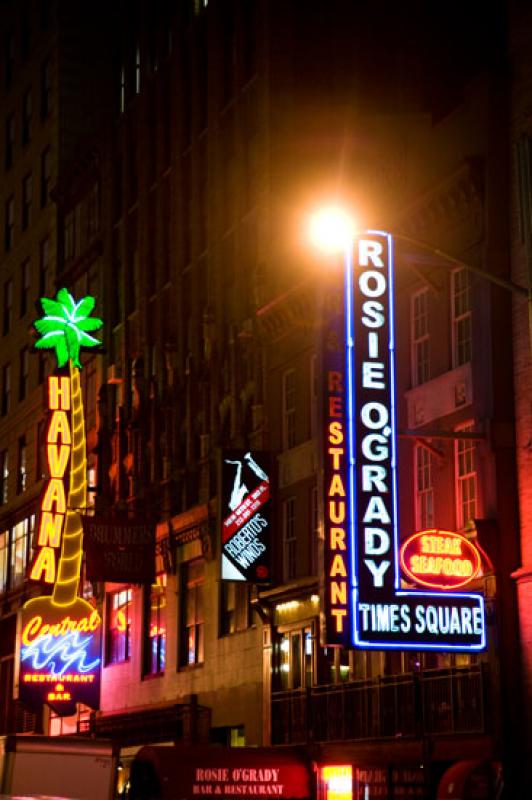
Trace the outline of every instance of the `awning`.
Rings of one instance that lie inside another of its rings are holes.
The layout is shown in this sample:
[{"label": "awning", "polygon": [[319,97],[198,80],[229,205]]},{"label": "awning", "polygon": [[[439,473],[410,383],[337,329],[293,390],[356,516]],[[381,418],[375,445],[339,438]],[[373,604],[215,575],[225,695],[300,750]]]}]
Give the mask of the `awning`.
[{"label": "awning", "polygon": [[131,800],[197,800],[201,797],[224,800],[266,800],[273,797],[297,800],[306,800],[311,797],[310,767],[307,761],[296,753],[269,748],[231,748],[211,746],[196,746],[176,745],[171,747],[157,746],[148,746],[141,749],[131,765]]},{"label": "awning", "polygon": [[446,770],[438,785],[437,800],[474,800],[490,800],[493,796],[492,792],[494,773],[491,762],[484,760],[464,760],[455,763]]}]

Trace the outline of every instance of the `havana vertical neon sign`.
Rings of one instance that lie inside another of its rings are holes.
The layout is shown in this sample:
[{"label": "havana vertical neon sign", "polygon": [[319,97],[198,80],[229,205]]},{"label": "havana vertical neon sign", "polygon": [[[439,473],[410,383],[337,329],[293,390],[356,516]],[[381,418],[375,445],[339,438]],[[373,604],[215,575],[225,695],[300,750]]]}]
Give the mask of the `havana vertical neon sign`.
[{"label": "havana vertical neon sign", "polygon": [[325,644],[385,649],[483,650],[486,644],[484,600],[481,594],[446,591],[416,591],[402,589],[399,562],[395,361],[393,243],[391,235],[380,232],[368,232],[356,239],[353,250],[346,255],[342,309],[326,318],[324,366],[326,437],[324,459],[325,580],[324,585]]}]

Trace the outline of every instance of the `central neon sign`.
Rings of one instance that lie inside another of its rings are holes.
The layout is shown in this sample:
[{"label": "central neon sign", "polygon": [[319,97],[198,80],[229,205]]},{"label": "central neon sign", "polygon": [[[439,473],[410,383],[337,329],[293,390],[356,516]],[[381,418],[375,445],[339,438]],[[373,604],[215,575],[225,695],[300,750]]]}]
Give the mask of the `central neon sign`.
[{"label": "central neon sign", "polygon": [[393,244],[390,234],[369,231],[356,240],[353,250],[346,254],[343,299],[343,305],[326,316],[324,364],[326,439],[324,445],[324,509],[325,531],[324,566],[324,644],[379,648],[458,650],[482,650],[486,645],[484,601],[480,594],[445,591],[422,592],[402,589],[399,565],[395,360]]}]

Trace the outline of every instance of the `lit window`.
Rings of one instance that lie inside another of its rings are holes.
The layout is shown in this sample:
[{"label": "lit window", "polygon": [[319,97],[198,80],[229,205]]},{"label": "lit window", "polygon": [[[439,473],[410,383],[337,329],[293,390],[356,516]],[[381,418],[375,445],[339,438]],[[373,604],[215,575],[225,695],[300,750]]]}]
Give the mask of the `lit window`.
[{"label": "lit window", "polygon": [[457,367],[470,361],[472,348],[471,313],[471,305],[469,273],[466,269],[462,268],[453,271],[451,278],[452,325],[453,367]]},{"label": "lit window", "polygon": [[278,641],[275,650],[275,678],[276,688],[282,690],[300,688],[304,686],[308,687],[312,686],[313,664],[313,643],[312,628],[309,626],[302,629],[285,632]]},{"label": "lit window", "polygon": [[5,449],[0,452],[0,503],[3,504],[7,503],[8,499],[9,468],[9,453],[7,449]]},{"label": "lit window", "polygon": [[197,559],[183,565],[182,578],[182,629],[181,664],[185,666],[203,663],[204,659],[204,605],[203,601],[204,591],[204,559]]},{"label": "lit window", "polygon": [[27,486],[27,453],[26,438],[24,435],[18,438],[18,458],[17,481],[17,494],[24,492]]},{"label": "lit window", "polygon": [[416,502],[416,530],[421,530],[430,528],[434,526],[434,498],[432,476],[432,456],[426,447],[419,445],[415,447]]},{"label": "lit window", "polygon": [[33,183],[32,174],[30,173],[23,178],[22,185],[22,229],[26,230],[31,222],[33,194]]},{"label": "lit window", "polygon": [[282,395],[283,403],[283,449],[289,449],[295,446],[296,442],[296,374],[294,369],[284,372],[283,379]]},{"label": "lit window", "polygon": [[48,734],[51,736],[58,736],[71,734],[74,735],[80,733],[87,733],[89,729],[91,709],[83,704],[78,704],[76,713],[69,716],[60,716],[50,709]]},{"label": "lit window", "polygon": [[296,501],[296,497],[292,497],[283,502],[283,578],[285,581],[290,580],[296,577],[297,540],[296,537],[296,519],[295,515]]},{"label": "lit window", "polygon": [[144,655],[145,662],[144,675],[150,675],[161,674],[165,671],[166,657],[167,625],[166,594],[167,577],[164,573],[156,576],[156,581],[146,593],[145,624]]},{"label": "lit window", "polygon": [[24,519],[11,528],[10,565],[10,588],[15,588],[23,583],[25,579],[30,555],[31,541],[33,536],[34,522],[35,517],[32,514],[32,517]]},{"label": "lit window", "polygon": [[412,296],[411,305],[412,377],[412,382],[414,386],[421,384],[429,380],[430,376],[429,343],[428,308],[428,289],[423,289]]},{"label": "lit window", "polygon": [[[474,439],[456,439],[456,468],[457,514],[457,528],[464,528],[468,522],[477,516],[477,486],[476,463],[476,448]],[[458,434],[473,431],[473,425],[459,429]]]},{"label": "lit window", "polygon": [[243,583],[220,581],[220,631],[221,635],[231,634],[246,629],[249,625],[249,586]]},{"label": "lit window", "polygon": [[131,618],[132,588],[127,588],[120,591],[109,594],[107,600],[107,664],[121,663],[129,660],[131,643]]},{"label": "lit window", "polygon": [[9,552],[9,531],[0,531],[0,594],[6,591],[8,587],[8,582]]}]

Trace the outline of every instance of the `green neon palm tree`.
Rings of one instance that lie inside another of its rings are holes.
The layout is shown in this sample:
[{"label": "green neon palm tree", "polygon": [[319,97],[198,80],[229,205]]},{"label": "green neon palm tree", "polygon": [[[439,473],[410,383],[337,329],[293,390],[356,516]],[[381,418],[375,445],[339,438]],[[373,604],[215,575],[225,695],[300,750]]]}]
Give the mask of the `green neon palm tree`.
[{"label": "green neon palm tree", "polygon": [[42,297],[41,304],[45,315],[33,323],[40,337],[35,344],[36,349],[54,349],[59,368],[69,364],[70,378],[72,445],[70,462],[66,520],[62,540],[57,576],[51,599],[55,605],[67,607],[80,606],[79,613],[86,613],[85,601],[77,596],[81,569],[83,537],[80,511],[85,510],[87,492],[84,414],[79,371],[82,366],[79,359],[81,348],[97,347],[102,343],[88,333],[103,327],[102,319],[90,316],[95,304],[93,296],[87,296],[76,303],[66,288],[58,290],[55,300]]}]

